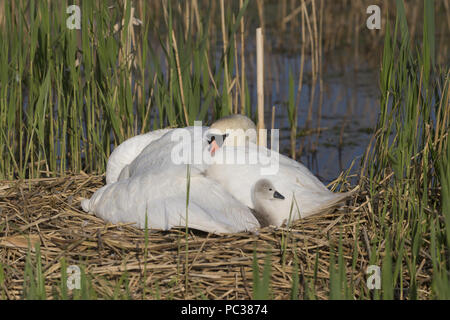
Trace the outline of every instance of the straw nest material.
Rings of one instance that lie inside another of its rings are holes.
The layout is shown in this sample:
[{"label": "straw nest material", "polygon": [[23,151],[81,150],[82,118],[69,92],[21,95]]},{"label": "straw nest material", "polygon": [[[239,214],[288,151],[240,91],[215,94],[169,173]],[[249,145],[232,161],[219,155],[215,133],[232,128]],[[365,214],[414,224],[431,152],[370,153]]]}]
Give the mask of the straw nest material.
[{"label": "straw nest material", "polygon": [[[307,298],[304,284],[311,283],[315,273],[314,293],[318,299],[329,298],[330,252],[336,252],[341,237],[347,279],[353,279],[355,299],[359,297],[362,289],[367,291],[365,272],[369,263],[369,254],[367,248],[374,235],[370,228],[374,223],[371,205],[363,191],[353,197],[342,207],[331,214],[310,217],[294,223],[289,230],[285,228],[263,228],[256,234],[244,233],[220,236],[189,230],[187,247],[185,230],[149,231],[146,251],[145,231],[129,225],[111,225],[96,217],[83,212],[80,207],[80,198],[87,197],[104,184],[104,176],[81,175],[58,178],[50,178],[0,182],[0,265],[4,271],[4,280],[0,284],[0,293],[10,299],[20,299],[24,297],[24,277],[27,253],[36,261],[34,249],[29,250],[29,244],[40,244],[41,259],[47,297],[52,298],[51,290],[58,290],[61,280],[61,257],[65,259],[67,265],[82,265],[98,298],[112,298],[119,280],[126,270],[129,298],[194,299],[251,299],[253,294],[253,262],[256,253],[261,276],[265,260],[269,256],[272,262],[270,287],[271,299],[290,299],[294,272],[298,269],[299,289],[299,298]],[[422,284],[419,289],[419,297],[426,297],[429,293],[429,278],[425,267],[416,276]],[[120,290],[126,291],[121,283]]]}]

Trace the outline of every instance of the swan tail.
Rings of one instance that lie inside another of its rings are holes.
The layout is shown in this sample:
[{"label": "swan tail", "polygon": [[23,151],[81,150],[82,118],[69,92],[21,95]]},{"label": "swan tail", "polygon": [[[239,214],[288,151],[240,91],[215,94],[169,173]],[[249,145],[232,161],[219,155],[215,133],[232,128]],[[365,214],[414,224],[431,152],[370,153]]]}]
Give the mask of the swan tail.
[{"label": "swan tail", "polygon": [[337,193],[334,195],[336,196],[331,199],[321,204],[316,208],[308,212],[305,212],[305,215],[303,217],[319,214],[329,213],[340,205],[351,196],[355,194],[358,191],[359,187],[359,185],[352,190],[344,193]]},{"label": "swan tail", "polygon": [[88,199],[82,199],[81,201],[81,205],[82,209],[86,212],[89,212],[90,210],[90,200]]}]

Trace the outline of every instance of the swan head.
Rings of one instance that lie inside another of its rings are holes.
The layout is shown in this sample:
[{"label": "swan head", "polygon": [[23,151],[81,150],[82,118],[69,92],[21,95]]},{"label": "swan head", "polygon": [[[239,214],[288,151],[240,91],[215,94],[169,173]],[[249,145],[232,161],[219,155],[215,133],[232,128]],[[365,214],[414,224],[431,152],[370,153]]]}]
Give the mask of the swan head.
[{"label": "swan head", "polygon": [[255,197],[254,197],[256,201],[260,200],[264,200],[275,201],[284,200],[285,198],[282,194],[277,191],[272,183],[272,182],[267,179],[261,179],[256,182],[256,183],[254,187],[254,193]]},{"label": "swan head", "polygon": [[218,149],[223,146],[245,146],[250,144],[248,143],[256,143],[256,126],[252,120],[243,115],[235,114],[220,119],[214,122],[210,127],[207,134],[208,142],[211,146],[211,152],[212,154]]},{"label": "swan head", "polygon": [[252,197],[253,202],[254,206],[254,214],[257,219],[262,227],[272,225],[278,226],[282,224],[282,217],[280,213],[284,207],[286,199],[282,194],[278,192],[270,180],[266,179],[259,179],[255,184],[253,188]]}]

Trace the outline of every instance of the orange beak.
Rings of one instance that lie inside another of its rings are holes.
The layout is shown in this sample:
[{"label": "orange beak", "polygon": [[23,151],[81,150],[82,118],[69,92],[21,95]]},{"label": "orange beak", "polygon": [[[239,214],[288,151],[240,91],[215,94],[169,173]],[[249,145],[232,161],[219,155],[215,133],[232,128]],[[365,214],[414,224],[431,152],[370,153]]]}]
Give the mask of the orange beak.
[{"label": "orange beak", "polygon": [[210,150],[211,156],[214,156],[215,152],[219,149],[219,147],[215,140],[211,142],[210,146]]}]

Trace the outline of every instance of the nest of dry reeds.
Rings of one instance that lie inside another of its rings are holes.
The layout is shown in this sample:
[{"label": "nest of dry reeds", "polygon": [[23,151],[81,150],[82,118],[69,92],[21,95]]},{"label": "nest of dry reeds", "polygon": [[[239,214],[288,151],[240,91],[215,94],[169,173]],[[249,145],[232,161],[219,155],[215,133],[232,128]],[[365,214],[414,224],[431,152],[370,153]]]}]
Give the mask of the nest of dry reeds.
[{"label": "nest of dry reeds", "polygon": [[[150,231],[146,242],[145,230],[138,229],[130,225],[111,225],[96,217],[83,212],[80,207],[80,198],[87,197],[104,184],[102,176],[75,175],[62,178],[49,178],[0,182],[0,262],[4,270],[4,278],[0,290],[9,299],[24,299],[24,277],[27,254],[33,256],[35,244],[39,243],[45,286],[49,298],[61,281],[61,257],[65,259],[67,265],[82,265],[89,276],[93,290],[100,299],[113,297],[116,285],[123,274],[127,273],[129,297],[135,299],[147,298],[176,299],[251,299],[253,295],[253,276],[255,256],[262,275],[265,259],[271,259],[270,292],[273,299],[290,299],[294,274],[298,274],[298,298],[306,298],[305,287],[310,279],[314,279],[314,296],[325,300],[329,297],[330,255],[338,251],[337,246],[341,243],[347,278],[352,278],[355,298],[365,289],[366,276],[365,271],[369,263],[368,243],[373,235],[370,227],[373,223],[370,203],[362,190],[334,213],[307,218],[297,222],[288,230],[284,228],[262,228],[258,234],[242,233],[230,235],[213,235],[192,230],[187,233],[183,229],[167,231]],[[424,287],[419,290],[421,296],[428,295],[428,285],[424,280]]]}]

